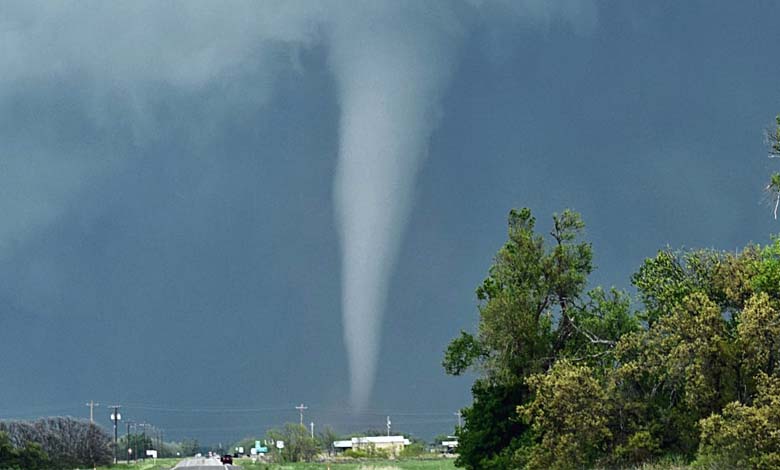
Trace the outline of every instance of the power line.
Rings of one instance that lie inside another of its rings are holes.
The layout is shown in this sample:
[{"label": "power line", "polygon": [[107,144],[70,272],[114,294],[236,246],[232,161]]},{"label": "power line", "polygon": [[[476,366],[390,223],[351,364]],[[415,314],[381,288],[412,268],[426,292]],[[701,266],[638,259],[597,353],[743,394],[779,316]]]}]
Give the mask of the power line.
[{"label": "power line", "polygon": [[[228,407],[205,406],[185,407],[162,404],[136,403],[125,403],[124,407],[132,409],[155,411],[181,413],[259,413],[282,412],[289,409],[289,405],[284,406],[262,407]],[[444,411],[434,412],[390,409],[372,409],[357,411],[348,406],[341,407],[317,407],[318,412],[335,414],[348,413],[352,415],[359,415],[370,416],[374,415],[385,416],[389,414],[396,416],[452,416],[451,411]],[[307,405],[305,409],[310,408]]]},{"label": "power line", "polygon": [[289,405],[281,407],[249,408],[219,407],[197,407],[189,408],[160,405],[138,404],[125,404],[125,408],[141,410],[169,412],[192,413],[248,413],[255,412],[259,413],[264,412],[281,412],[289,410]]},{"label": "power line", "polygon": [[80,405],[69,404],[58,406],[54,405],[31,407],[21,407],[0,409],[0,414],[29,415],[37,415],[43,413],[48,413],[66,411],[72,412],[75,410],[80,408]]}]

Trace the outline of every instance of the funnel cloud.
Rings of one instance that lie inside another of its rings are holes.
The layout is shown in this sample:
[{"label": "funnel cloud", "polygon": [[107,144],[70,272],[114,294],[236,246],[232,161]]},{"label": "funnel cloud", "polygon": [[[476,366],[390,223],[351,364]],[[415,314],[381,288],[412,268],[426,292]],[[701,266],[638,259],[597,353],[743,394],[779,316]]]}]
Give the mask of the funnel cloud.
[{"label": "funnel cloud", "polygon": [[[364,409],[370,400],[381,341],[381,324],[388,293],[388,285],[410,209],[417,171],[427,152],[427,144],[438,120],[440,98],[451,74],[459,43],[480,12],[488,14],[479,2],[459,4],[450,2],[398,2],[383,6],[371,5],[356,13],[341,15],[331,38],[331,64],[337,80],[341,109],[339,158],[335,182],[335,201],[342,245],[342,306],[345,345],[348,354],[353,408]],[[516,19],[547,23],[559,15],[578,23],[584,16],[590,23],[593,13],[585,2],[572,2],[573,8],[548,7],[546,2],[493,3],[493,8]]]},{"label": "funnel cloud", "polygon": [[436,120],[438,99],[451,67],[453,48],[450,44],[457,40],[459,26],[446,10],[416,8],[415,14],[398,14],[406,12],[371,11],[361,16],[359,24],[338,25],[333,37],[331,63],[337,79],[341,109],[339,158],[335,182],[335,200],[342,243],[342,302],[345,345],[348,353],[353,407],[364,408],[370,397],[381,339],[379,334],[389,278],[399,248],[401,236],[408,214],[415,176]]}]

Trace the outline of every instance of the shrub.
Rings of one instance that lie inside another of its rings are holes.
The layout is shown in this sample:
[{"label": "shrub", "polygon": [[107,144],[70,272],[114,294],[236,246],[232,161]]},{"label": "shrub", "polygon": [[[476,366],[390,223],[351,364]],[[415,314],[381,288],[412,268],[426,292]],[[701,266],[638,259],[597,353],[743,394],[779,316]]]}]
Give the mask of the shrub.
[{"label": "shrub", "polygon": [[373,446],[369,446],[361,449],[349,449],[344,452],[344,456],[357,459],[364,458],[385,459],[389,458],[389,452],[383,449],[378,449]]},{"label": "shrub", "polygon": [[556,363],[548,373],[531,376],[527,381],[534,394],[534,400],[518,408],[522,417],[532,423],[532,430],[537,437],[536,442],[531,449],[527,465],[528,469],[570,469],[586,467],[602,454],[605,444],[612,437],[608,425],[608,415],[607,396],[603,387],[593,376],[591,367],[575,365],[565,359]]},{"label": "shrub", "polygon": [[758,377],[757,396],[752,406],[747,406],[738,402],[729,403],[720,414],[714,414],[708,418],[701,420],[701,437],[697,467],[705,468],[780,469],[780,378],[761,373]]},{"label": "shrub", "polygon": [[424,453],[425,449],[424,445],[418,442],[415,442],[411,444],[404,447],[400,454],[401,457],[418,457]]},{"label": "shrub", "polygon": [[8,434],[4,432],[0,431],[0,469],[9,470],[47,470],[55,467],[50,460],[48,455],[43,451],[40,445],[36,443],[28,442],[20,447],[16,447],[12,444]]}]

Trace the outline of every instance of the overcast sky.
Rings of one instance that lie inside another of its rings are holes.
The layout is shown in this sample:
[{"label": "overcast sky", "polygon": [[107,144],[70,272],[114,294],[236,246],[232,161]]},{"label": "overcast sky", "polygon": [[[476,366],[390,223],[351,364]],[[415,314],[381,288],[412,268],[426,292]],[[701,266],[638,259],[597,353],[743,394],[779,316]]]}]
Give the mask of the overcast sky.
[{"label": "overcast sky", "polygon": [[[261,2],[0,2],[0,419],[57,414],[87,416],[86,401],[125,404],[125,418],[157,424],[170,438],[197,437],[204,442],[230,441],[297,419],[296,403],[308,404],[306,420],[348,431],[382,427],[389,413],[395,429],[427,437],[452,431],[455,410],[470,403],[471,378],[446,377],[440,363],[449,340],[478,321],[474,292],[506,236],[506,215],[510,208],[528,206],[547,230],[551,213],[568,207],[583,213],[598,267],[591,284],[629,288],[629,276],[645,258],[664,246],[733,249],[780,231],[761,192],[769,173],[780,165],[768,159],[763,133],[780,111],[779,2],[459,1],[338,3],[269,1]],[[105,405],[98,412],[100,423],[110,426]]]}]

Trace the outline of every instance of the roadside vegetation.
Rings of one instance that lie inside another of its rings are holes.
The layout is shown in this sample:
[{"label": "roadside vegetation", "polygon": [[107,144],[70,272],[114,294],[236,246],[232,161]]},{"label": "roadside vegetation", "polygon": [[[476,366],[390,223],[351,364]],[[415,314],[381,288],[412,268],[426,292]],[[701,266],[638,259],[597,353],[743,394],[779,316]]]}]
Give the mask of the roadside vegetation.
[{"label": "roadside vegetation", "polygon": [[[540,232],[529,208],[509,213],[508,238],[476,293],[479,301],[479,325],[476,333],[462,332],[447,348],[443,364],[448,374],[459,375],[471,369],[479,375],[472,388],[473,404],[462,411],[466,422],[458,432],[460,440],[458,466],[474,470],[609,468],[646,468],[759,469],[780,468],[780,238],[772,238],[763,245],[751,244],[737,251],[661,249],[654,257],[646,259],[631,278],[637,297],[615,289],[586,289],[593,268],[591,244],[584,240],[584,224],[579,214],[568,210],[553,216],[551,227]],[[774,174],[765,188],[774,216],[780,200],[780,174]],[[776,129],[768,133],[771,157],[780,156],[780,117]]]}]

